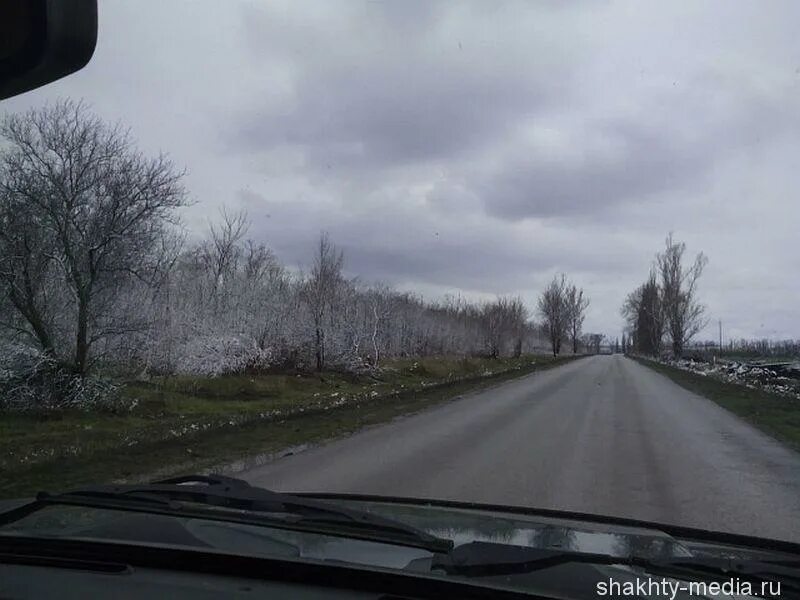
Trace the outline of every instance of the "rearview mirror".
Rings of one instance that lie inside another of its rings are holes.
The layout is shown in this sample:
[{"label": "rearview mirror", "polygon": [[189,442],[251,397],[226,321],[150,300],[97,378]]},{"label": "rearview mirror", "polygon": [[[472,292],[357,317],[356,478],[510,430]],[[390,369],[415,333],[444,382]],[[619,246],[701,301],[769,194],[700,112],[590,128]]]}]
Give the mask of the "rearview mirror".
[{"label": "rearview mirror", "polygon": [[37,88],[75,72],[87,64],[93,54],[97,37],[97,0],[0,0],[0,100]]}]

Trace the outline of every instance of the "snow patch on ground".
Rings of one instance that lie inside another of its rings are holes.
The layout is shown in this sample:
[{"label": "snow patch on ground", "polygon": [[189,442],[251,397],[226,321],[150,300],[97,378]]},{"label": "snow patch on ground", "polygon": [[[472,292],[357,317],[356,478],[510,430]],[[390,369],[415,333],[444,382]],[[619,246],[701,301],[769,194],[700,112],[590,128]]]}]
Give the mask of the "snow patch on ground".
[{"label": "snow patch on ground", "polygon": [[800,363],[791,363],[762,364],[723,360],[703,361],[689,358],[685,359],[660,361],[665,364],[703,376],[712,377],[718,380],[743,385],[755,389],[759,389],[800,400]]}]

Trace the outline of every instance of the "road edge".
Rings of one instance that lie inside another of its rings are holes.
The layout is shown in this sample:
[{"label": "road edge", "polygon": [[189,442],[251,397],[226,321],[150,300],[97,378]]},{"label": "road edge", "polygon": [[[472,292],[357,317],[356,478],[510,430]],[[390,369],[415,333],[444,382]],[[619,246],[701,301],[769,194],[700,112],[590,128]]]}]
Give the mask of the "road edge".
[{"label": "road edge", "polygon": [[[703,376],[659,362],[649,358],[636,355],[626,355],[631,359],[654,372],[662,375],[680,387],[712,402],[792,451],[800,453],[800,402],[767,391]],[[775,417],[780,417],[782,412],[794,412],[798,422],[798,426],[792,426],[790,422],[774,424]]]}]

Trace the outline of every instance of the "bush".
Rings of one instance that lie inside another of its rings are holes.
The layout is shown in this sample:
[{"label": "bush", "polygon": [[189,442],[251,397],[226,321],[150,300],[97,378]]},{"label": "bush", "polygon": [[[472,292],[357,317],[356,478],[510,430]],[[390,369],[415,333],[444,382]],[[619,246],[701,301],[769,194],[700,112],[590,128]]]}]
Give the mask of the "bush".
[{"label": "bush", "polygon": [[185,343],[178,349],[175,364],[175,371],[180,374],[214,377],[224,375],[266,370],[273,364],[274,354],[271,348],[261,348],[252,340],[244,341],[240,338],[234,337],[202,336],[194,338]]},{"label": "bush", "polygon": [[131,409],[136,405],[136,401],[121,398],[120,387],[109,379],[97,376],[80,377],[75,375],[61,365],[53,358],[31,347],[7,344],[0,348],[0,409],[11,411],[53,411],[69,409],[85,410],[126,411]]},{"label": "bush", "polygon": [[35,410],[49,407],[57,404],[57,392],[65,382],[58,376],[58,368],[54,359],[28,346],[13,344],[4,344],[0,349],[0,408],[7,410]]},{"label": "bush", "polygon": [[86,377],[71,377],[67,383],[60,408],[69,408],[81,410],[95,410],[107,412],[126,412],[133,409],[138,403],[135,399],[122,398],[121,393],[121,386],[107,378],[94,376]]}]

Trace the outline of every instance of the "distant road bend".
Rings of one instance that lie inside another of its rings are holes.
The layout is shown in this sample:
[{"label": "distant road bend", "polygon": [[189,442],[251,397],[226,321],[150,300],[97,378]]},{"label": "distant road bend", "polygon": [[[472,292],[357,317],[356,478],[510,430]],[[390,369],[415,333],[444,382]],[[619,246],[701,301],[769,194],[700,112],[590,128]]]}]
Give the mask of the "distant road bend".
[{"label": "distant road bend", "polygon": [[800,456],[710,401],[689,392],[631,359],[617,355],[592,357],[533,374],[393,422],[261,466],[242,474],[250,482],[277,490],[347,492],[424,497],[530,506],[622,516],[784,539],[800,542]]}]

